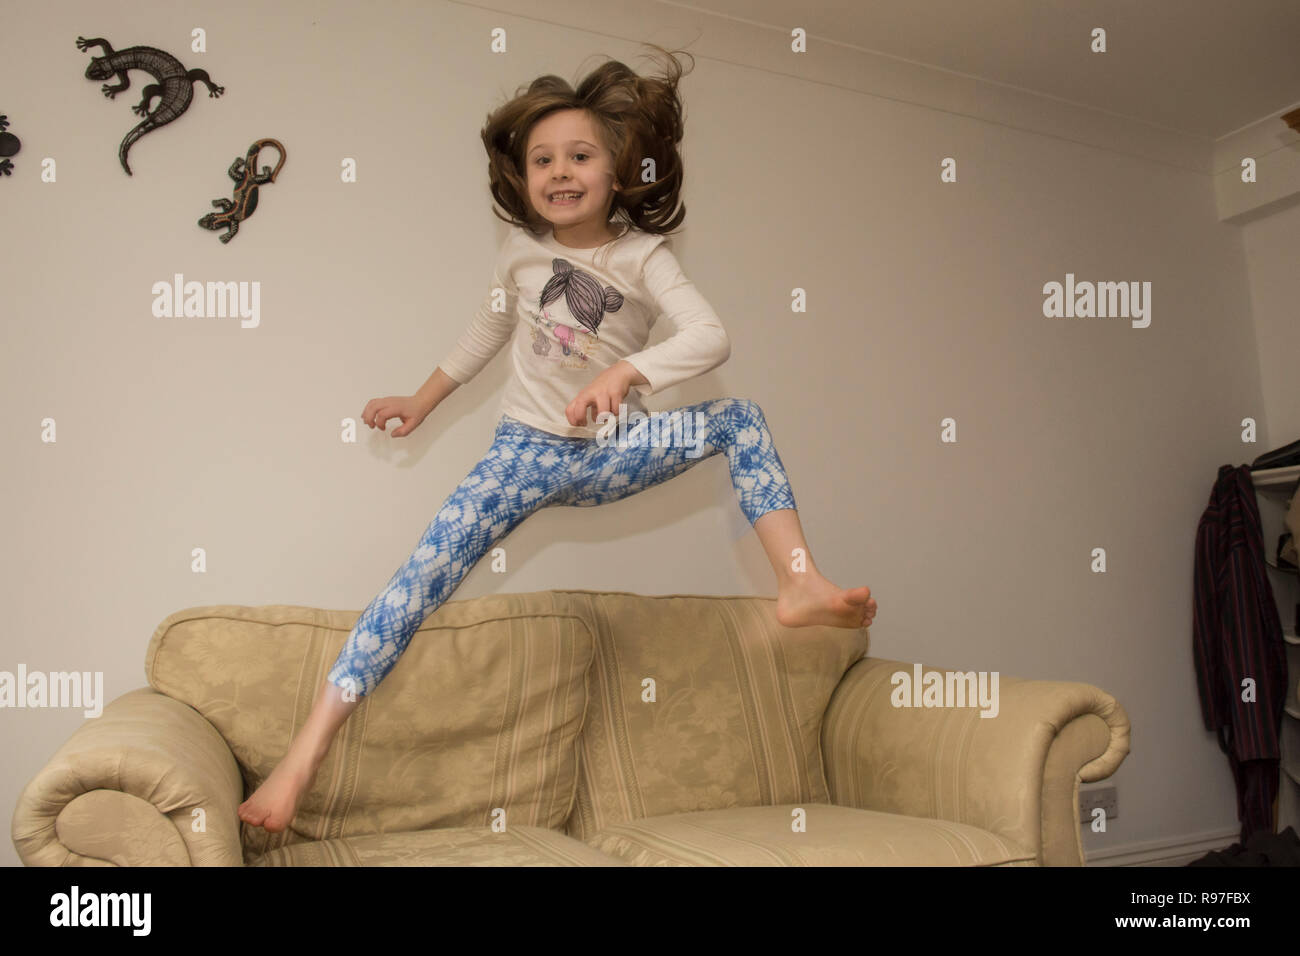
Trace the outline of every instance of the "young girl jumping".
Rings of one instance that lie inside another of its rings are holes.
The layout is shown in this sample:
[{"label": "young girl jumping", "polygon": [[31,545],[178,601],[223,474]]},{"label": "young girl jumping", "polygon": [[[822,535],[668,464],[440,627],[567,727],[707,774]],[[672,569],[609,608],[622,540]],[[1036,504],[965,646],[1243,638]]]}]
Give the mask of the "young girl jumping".
[{"label": "young girl jumping", "polygon": [[[804,538],[789,481],[759,405],[748,399],[718,398],[653,416],[682,426],[653,430],[640,399],[716,367],[730,355],[730,342],[715,313],[681,271],[663,236],[682,222],[681,104],[676,91],[682,68],[670,54],[663,78],[640,77],[617,60],[598,67],[574,90],[561,77],[545,75],[489,116],[481,135],[489,155],[490,192],[518,229],[501,245],[491,293],[451,353],[415,395],[372,399],[361,416],[372,429],[399,417],[393,437],[408,436],[448,394],[477,374],[514,334],[513,371],[490,448],[434,515],[413,553],[361,614],[317,696],[308,720],[270,776],[239,808],[240,820],[274,833],[286,829],[342,723],[393,668],[417,629],[451,594],[480,557],[536,510],[555,505],[592,506],[625,498],[680,474],[698,462],[725,451],[741,509],[763,544],[777,578],[776,618],[783,626],[869,626],[878,608],[867,587],[840,589],[818,573]],[[659,313],[671,315],[679,331],[654,348],[643,347]],[[626,432],[611,433],[612,415],[636,421]],[[796,549],[803,549],[804,570],[792,570]]]}]

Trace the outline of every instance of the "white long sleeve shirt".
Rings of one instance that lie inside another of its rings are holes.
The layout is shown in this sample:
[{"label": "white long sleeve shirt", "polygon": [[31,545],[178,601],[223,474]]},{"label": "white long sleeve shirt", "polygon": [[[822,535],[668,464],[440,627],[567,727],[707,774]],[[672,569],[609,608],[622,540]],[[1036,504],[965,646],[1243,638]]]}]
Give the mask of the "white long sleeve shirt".
[{"label": "white long sleeve shirt", "polygon": [[[593,409],[587,413],[593,425],[571,426],[564,412],[569,404],[600,372],[626,359],[650,384],[632,386],[623,401],[629,409],[647,413],[642,399],[725,363],[730,354],[730,341],[716,313],[683,272],[664,237],[628,226],[614,243],[591,249],[572,248],[556,242],[552,229],[540,237],[516,226],[498,251],[491,288],[465,332],[440,367],[462,385],[479,373],[518,329],[511,352],[512,373],[498,410],[538,429],[568,437],[595,437],[600,427]],[[677,333],[651,348],[645,348],[651,329],[662,314],[670,316]]]}]

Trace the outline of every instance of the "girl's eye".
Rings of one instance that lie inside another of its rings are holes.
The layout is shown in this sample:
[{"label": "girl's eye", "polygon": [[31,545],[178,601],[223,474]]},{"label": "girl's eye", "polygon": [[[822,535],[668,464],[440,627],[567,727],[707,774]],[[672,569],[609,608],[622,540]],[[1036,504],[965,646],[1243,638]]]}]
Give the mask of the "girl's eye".
[{"label": "girl's eye", "polygon": [[[537,164],[541,164],[547,157],[539,157],[536,161]],[[573,154],[576,156],[588,157],[589,159],[589,154],[583,153]]]}]

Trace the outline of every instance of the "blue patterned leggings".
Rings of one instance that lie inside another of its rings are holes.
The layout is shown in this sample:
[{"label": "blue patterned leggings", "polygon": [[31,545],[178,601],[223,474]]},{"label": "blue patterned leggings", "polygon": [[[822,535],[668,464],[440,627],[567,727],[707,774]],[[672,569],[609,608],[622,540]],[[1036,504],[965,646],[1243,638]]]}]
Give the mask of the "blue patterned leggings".
[{"label": "blue patterned leggings", "polygon": [[[327,677],[332,684],[350,689],[359,697],[370,694],[393,667],[423,620],[448,598],[467,573],[489,549],[537,509],[554,505],[591,506],[619,500],[676,476],[698,462],[725,451],[741,508],[751,525],[767,511],[796,508],[793,493],[760,406],[748,399],[718,398],[655,414],[627,430],[626,441],[557,436],[502,415],[487,453],[448,498],[424,532],[415,550],[360,616]],[[675,417],[691,424],[673,432],[664,425]]]}]

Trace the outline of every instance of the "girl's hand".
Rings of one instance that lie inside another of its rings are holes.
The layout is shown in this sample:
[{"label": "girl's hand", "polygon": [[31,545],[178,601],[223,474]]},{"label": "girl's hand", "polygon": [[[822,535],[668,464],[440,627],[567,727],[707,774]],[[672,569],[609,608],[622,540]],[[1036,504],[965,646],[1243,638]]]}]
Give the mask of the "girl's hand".
[{"label": "girl's hand", "polygon": [[378,427],[381,431],[385,429],[387,421],[393,418],[400,418],[403,424],[392,432],[392,437],[404,437],[421,424],[433,408],[413,396],[391,396],[370,400],[364,408],[362,416],[363,422],[372,428]]},{"label": "girl's hand", "polygon": [[610,412],[617,417],[619,407],[627,393],[634,377],[641,377],[630,363],[620,361],[599,374],[593,382],[581,390],[575,398],[566,408],[566,417],[570,424],[576,426],[587,425],[587,410],[594,407],[593,424],[599,424],[599,413]]}]

